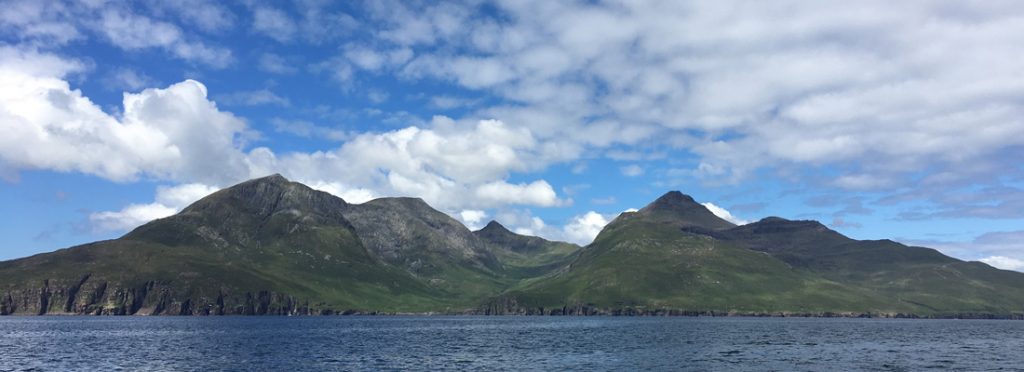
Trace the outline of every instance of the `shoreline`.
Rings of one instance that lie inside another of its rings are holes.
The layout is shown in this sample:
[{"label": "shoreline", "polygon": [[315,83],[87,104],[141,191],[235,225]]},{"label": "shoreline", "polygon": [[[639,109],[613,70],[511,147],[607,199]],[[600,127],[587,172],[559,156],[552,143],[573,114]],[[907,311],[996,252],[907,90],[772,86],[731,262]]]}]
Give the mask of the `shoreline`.
[{"label": "shoreline", "polygon": [[927,320],[1024,320],[1024,313],[1011,314],[971,313],[934,315],[872,313],[761,313],[717,312],[712,311],[671,313],[667,312],[635,313],[549,314],[527,314],[523,313],[489,314],[478,312],[373,312],[346,311],[342,312],[328,312],[316,314],[157,314],[106,314],[56,313],[38,314],[22,313],[0,315],[1,318],[77,317],[87,318],[92,317],[112,318],[123,317],[164,317],[168,318],[183,317],[297,317],[308,318],[337,317],[503,317],[591,317],[607,318],[624,317],[649,318],[663,317],[684,318],[800,318],[804,319],[819,318],[848,319],[904,319]]}]

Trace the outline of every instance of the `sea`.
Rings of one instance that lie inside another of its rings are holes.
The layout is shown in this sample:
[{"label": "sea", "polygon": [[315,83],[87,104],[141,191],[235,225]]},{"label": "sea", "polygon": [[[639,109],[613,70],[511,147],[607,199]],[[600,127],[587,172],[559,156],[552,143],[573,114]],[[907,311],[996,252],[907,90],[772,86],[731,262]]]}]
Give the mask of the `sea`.
[{"label": "sea", "polygon": [[423,316],[239,317],[69,317],[0,317],[0,371],[183,371],[202,370],[247,371],[471,370],[620,371],[673,370],[714,371],[909,371],[932,370],[1024,371],[1024,321],[808,318],[660,317]]}]

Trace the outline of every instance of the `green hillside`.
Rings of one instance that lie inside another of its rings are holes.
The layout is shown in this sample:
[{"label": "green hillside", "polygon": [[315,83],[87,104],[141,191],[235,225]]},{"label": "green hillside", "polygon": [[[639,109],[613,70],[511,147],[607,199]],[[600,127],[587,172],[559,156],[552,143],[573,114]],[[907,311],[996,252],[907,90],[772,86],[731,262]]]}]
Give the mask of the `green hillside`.
[{"label": "green hillside", "polygon": [[624,213],[603,229],[596,239],[565,269],[521,284],[491,301],[489,310],[500,313],[558,313],[567,311],[591,313],[711,312],[749,314],[853,314],[870,313],[890,315],[957,316],[1011,315],[1024,313],[1024,274],[996,269],[981,263],[960,261],[926,248],[909,247],[890,241],[855,241],[812,221],[790,221],[774,218],[738,227],[718,218],[690,197],[672,191],[636,213]]},{"label": "green hillside", "polygon": [[384,198],[357,205],[275,175],[242,183],[207,196],[173,216],[149,222],[122,237],[0,263],[0,314],[271,314],[380,313],[589,314],[741,314],[938,316],[947,317],[1024,317],[1024,274],[950,258],[932,249],[906,246],[890,241],[858,241],[846,237],[814,221],[793,221],[772,217],[739,227],[719,218],[691,198],[674,190],[639,211],[619,215],[586,247],[517,234],[494,222],[475,232],[416,198]]},{"label": "green hillside", "polygon": [[145,224],[121,238],[0,263],[0,313],[37,314],[73,313],[128,314],[299,314],[329,312],[460,312],[473,310],[481,299],[501,292],[519,278],[506,273],[486,244],[456,221],[416,199],[402,198],[378,199],[362,205],[349,205],[343,200],[276,175],[246,182],[217,192],[189,206],[179,214]]}]

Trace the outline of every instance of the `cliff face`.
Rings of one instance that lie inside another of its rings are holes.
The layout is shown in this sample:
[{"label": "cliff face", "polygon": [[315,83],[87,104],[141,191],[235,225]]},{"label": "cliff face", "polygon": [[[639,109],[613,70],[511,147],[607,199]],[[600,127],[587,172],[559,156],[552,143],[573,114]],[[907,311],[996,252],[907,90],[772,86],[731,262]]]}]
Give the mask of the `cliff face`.
[{"label": "cliff face", "polygon": [[335,313],[334,309],[310,305],[309,303],[286,294],[270,291],[231,293],[220,292],[208,295],[182,293],[181,289],[173,285],[148,281],[132,288],[102,280],[92,280],[88,274],[79,280],[43,280],[38,286],[10,291],[0,297],[0,315],[313,315]]}]

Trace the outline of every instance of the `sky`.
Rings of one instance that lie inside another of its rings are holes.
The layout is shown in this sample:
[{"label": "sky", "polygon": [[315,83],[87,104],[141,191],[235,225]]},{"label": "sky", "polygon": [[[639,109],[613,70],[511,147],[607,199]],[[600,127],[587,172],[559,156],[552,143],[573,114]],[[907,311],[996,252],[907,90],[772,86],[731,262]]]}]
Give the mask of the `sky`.
[{"label": "sky", "polygon": [[891,239],[1011,270],[1024,269],[1024,8],[1018,1],[507,1],[426,2],[408,1],[102,1],[3,0],[0,6],[0,231],[0,261],[118,236],[152,219],[170,215],[205,195],[244,180],[276,173],[355,203],[388,196],[417,196],[475,230],[493,219],[518,232],[586,244],[618,213],[643,206],[669,190],[680,190],[736,224],[771,216],[816,220],[857,239]]}]

